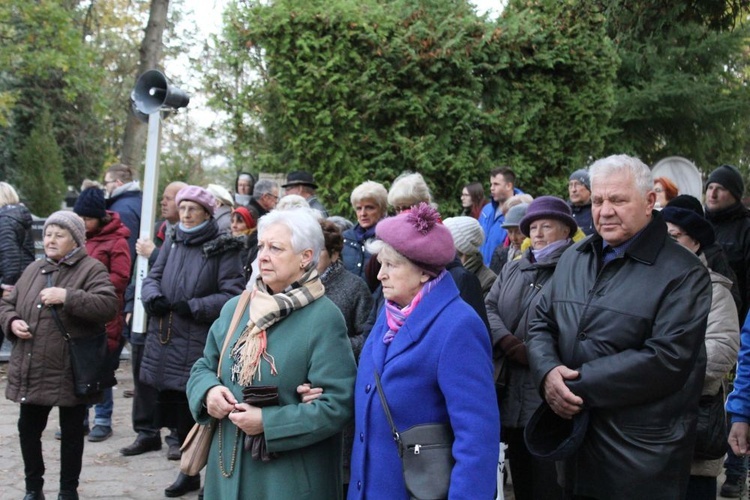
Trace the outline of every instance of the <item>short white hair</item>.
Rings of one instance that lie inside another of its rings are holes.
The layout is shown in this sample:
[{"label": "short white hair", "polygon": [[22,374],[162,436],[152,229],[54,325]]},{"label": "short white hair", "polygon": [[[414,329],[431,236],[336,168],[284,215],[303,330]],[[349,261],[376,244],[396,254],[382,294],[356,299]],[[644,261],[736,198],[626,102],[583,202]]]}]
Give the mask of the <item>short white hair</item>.
[{"label": "short white hair", "polygon": [[589,172],[592,189],[593,190],[597,178],[608,177],[620,173],[629,172],[634,180],[635,186],[644,196],[653,189],[654,184],[653,179],[653,175],[649,167],[638,158],[623,154],[618,155],[612,155],[595,161],[589,168]]},{"label": "short white hair", "polygon": [[259,219],[257,231],[259,240],[267,228],[276,225],[282,225],[288,228],[291,234],[291,243],[293,251],[298,254],[309,248],[313,251],[311,267],[317,266],[320,254],[325,245],[324,235],[317,217],[312,213],[317,211],[307,208],[298,208],[286,210],[273,210]]}]

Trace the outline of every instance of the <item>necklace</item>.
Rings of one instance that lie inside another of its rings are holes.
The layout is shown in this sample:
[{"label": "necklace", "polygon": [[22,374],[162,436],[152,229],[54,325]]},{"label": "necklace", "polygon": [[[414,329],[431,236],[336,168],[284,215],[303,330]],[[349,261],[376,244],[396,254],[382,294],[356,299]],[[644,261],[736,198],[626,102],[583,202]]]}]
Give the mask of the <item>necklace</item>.
[{"label": "necklace", "polygon": [[172,312],[170,311],[168,319],[167,335],[165,339],[162,337],[163,317],[160,317],[159,322],[159,340],[162,345],[165,345],[169,343],[171,335],[172,317]]},{"label": "necklace", "polygon": [[221,422],[217,422],[218,427],[219,451],[219,464],[221,473],[223,477],[228,478],[232,476],[235,468],[236,461],[237,445],[239,441],[240,432],[239,427],[236,427],[236,431],[235,435],[234,444],[230,466],[230,470],[227,472],[224,467],[223,450],[223,445],[222,430],[223,426]]}]

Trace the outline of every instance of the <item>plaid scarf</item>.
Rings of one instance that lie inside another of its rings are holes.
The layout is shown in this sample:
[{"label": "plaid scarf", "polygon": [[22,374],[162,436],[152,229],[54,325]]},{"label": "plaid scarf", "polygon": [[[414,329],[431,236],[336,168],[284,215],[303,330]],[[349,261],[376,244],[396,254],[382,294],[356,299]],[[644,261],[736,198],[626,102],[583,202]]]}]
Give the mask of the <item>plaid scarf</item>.
[{"label": "plaid scarf", "polygon": [[243,386],[251,385],[255,377],[261,380],[261,361],[265,360],[271,367],[271,374],[277,374],[274,358],[267,351],[267,329],[282,320],[296,310],[306,306],[324,295],[324,288],[316,270],[313,268],[305,273],[299,281],[293,283],[286,291],[271,295],[261,279],[257,280],[252,292],[249,311],[249,319],[232,351],[232,381]]},{"label": "plaid scarf", "polygon": [[390,344],[397,333],[408,317],[427,294],[448,274],[447,270],[443,270],[437,277],[427,282],[423,286],[412,300],[411,303],[402,309],[394,302],[386,300],[385,304],[386,322],[389,329],[386,332],[383,339],[384,344]]}]

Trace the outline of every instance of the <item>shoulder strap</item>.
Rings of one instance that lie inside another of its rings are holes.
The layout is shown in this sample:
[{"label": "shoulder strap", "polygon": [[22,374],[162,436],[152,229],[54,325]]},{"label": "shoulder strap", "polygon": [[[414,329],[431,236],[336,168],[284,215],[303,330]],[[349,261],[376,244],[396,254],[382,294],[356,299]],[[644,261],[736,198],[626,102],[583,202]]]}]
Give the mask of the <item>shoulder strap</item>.
[{"label": "shoulder strap", "polygon": [[400,435],[396,428],[381,384],[380,377],[378,371],[374,368],[374,372],[376,383],[377,389],[388,421],[392,431],[393,438],[396,443],[398,447],[399,455],[402,455],[402,447]]},{"label": "shoulder strap", "polygon": [[220,376],[220,372],[224,354],[229,343],[249,302],[251,293],[249,290],[244,290],[241,295],[233,316],[228,330],[225,335],[224,343],[221,352],[217,369],[217,376]]},{"label": "shoulder strap", "polygon": [[[70,336],[64,326],[58,314],[55,306],[48,307],[49,308],[56,324],[61,333],[66,341],[70,340]],[[47,276],[47,287],[53,287],[52,279],[52,275],[50,272]]]}]

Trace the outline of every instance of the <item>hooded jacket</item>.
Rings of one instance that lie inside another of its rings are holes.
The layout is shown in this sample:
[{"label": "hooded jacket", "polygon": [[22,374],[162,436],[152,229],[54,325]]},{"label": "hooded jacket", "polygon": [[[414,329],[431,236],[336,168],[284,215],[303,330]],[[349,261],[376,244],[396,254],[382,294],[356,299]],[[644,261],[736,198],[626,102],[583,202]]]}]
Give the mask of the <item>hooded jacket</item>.
[{"label": "hooded jacket", "polygon": [[543,291],[530,328],[527,344],[531,371],[541,393],[545,377],[558,364],[579,371],[579,378],[565,382],[570,390],[583,399],[584,407],[590,411],[590,422],[581,448],[563,464],[564,487],[575,495],[612,499],[672,499],[685,497],[695,437],[696,415],[706,367],[704,340],[708,315],[711,305],[711,283],[707,269],[695,255],[668,237],[666,225],[658,212],[652,210],[652,220],[642,229],[622,255],[602,265],[603,239],[595,234],[579,242],[561,257],[553,277]]},{"label": "hooded jacket", "polygon": [[[124,294],[130,280],[131,260],[128,245],[129,229],[122,224],[119,216],[116,212],[108,211],[111,220],[96,233],[87,233],[86,250],[89,255],[103,263],[108,270],[110,279],[115,288],[119,304],[118,311],[122,310],[124,303]],[[124,324],[124,317],[119,312],[106,326],[108,341],[108,348],[110,352],[114,352],[119,348]]]},{"label": "hooded jacket", "polygon": [[184,392],[192,365],[202,356],[209,328],[218,317],[223,306],[229,299],[241,293],[244,287],[244,283],[239,255],[243,243],[229,235],[220,235],[215,221],[211,218],[206,225],[195,232],[187,233],[178,226],[171,242],[162,246],[155,265],[143,283],[141,297],[144,303],[163,296],[171,306],[186,300],[190,310],[190,316],[183,316],[173,310],[161,317],[150,316],[143,360],[140,375],[141,381],[159,390],[174,390]]}]

